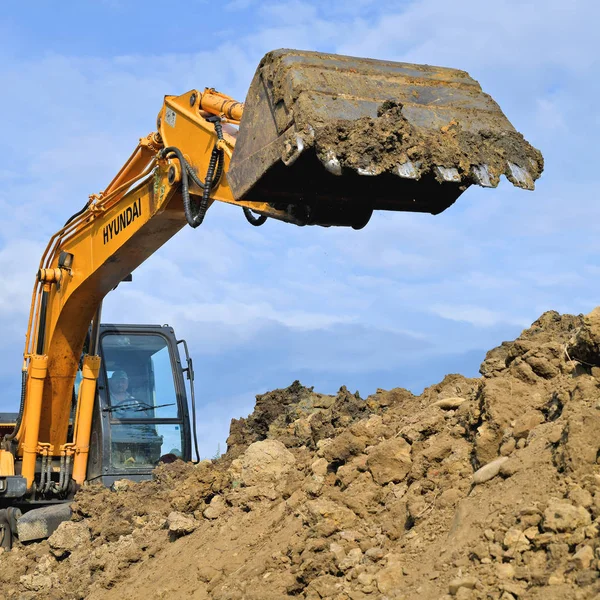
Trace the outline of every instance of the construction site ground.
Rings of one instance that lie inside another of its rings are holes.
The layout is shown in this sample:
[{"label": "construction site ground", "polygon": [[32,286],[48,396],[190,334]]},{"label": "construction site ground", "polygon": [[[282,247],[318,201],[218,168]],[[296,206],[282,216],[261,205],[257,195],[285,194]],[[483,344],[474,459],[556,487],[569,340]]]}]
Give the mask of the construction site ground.
[{"label": "construction site ground", "polygon": [[219,459],[189,465],[179,461],[156,468],[154,480],[140,483],[119,481],[112,490],[90,485],[76,496],[73,521],[63,523],[47,541],[18,546],[0,556],[0,597],[8,599],[112,599],[185,598],[227,600],[332,599],[476,600],[543,600],[600,598],[600,312],[583,317],[546,312],[516,340],[489,351],[477,379],[450,374],[417,397],[403,388],[381,390],[364,400],[344,387],[334,396],[321,394],[298,383],[258,396],[254,412],[247,418],[232,421],[227,453]]}]

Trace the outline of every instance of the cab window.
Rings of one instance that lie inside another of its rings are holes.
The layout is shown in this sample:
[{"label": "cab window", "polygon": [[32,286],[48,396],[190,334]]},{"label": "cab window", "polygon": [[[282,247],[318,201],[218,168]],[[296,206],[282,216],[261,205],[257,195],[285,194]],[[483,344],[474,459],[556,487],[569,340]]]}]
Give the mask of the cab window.
[{"label": "cab window", "polygon": [[146,468],[156,464],[166,453],[181,457],[183,446],[183,431],[182,422],[174,423],[175,419],[181,421],[168,342],[163,336],[148,334],[125,334],[107,333],[102,338],[102,347],[110,409],[112,463],[114,468]]}]

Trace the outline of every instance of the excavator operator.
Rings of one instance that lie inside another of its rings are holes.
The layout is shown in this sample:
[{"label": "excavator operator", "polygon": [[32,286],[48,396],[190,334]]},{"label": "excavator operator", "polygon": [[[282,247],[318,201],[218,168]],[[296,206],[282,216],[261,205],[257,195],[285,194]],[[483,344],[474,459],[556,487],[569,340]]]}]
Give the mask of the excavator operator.
[{"label": "excavator operator", "polygon": [[[155,426],[147,423],[133,423],[129,422],[113,428],[113,450],[115,462],[124,466],[135,467],[141,464],[155,464],[160,456],[160,445],[161,439],[157,434]],[[119,420],[126,419],[145,419],[152,418],[153,407],[149,406],[137,399],[128,392],[129,380],[127,373],[123,370],[118,370],[113,372],[109,380],[109,387],[112,410],[115,418]]]},{"label": "excavator operator", "polygon": [[109,385],[111,404],[116,417],[120,419],[125,418],[137,418],[152,417],[149,413],[151,407],[145,408],[143,404],[128,392],[129,380],[127,373],[123,370],[116,370],[111,376],[109,380]]}]

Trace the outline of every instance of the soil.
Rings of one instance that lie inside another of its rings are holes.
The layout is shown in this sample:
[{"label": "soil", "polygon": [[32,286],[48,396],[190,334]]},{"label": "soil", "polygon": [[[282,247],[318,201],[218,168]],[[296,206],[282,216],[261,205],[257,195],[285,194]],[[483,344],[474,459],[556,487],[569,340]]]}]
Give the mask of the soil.
[{"label": "soil", "polygon": [[[494,100],[464,71],[439,67],[363,59],[320,53],[282,50],[267,54],[259,66],[253,85],[268,91],[269,103],[278,134],[292,134],[287,142],[294,148],[293,137],[300,135],[305,150],[312,147],[323,164],[337,163],[334,169],[345,168],[374,176],[386,173],[397,174],[400,165],[405,177],[417,179],[432,173],[440,182],[445,180],[463,184],[481,184],[495,187],[503,174],[515,185],[531,189],[543,170],[543,157],[510,123]],[[250,92],[247,104],[258,104],[262,101]],[[445,179],[439,168],[456,170]]]},{"label": "soil", "polygon": [[440,128],[431,129],[415,126],[403,115],[403,105],[388,101],[380,105],[377,118],[364,117],[355,121],[349,120],[338,120],[315,129],[315,148],[322,163],[334,154],[342,167],[370,171],[373,175],[388,172],[397,174],[398,165],[411,164],[416,178],[432,171],[438,180],[443,181],[442,175],[435,170],[436,166],[456,169],[461,181],[478,184],[479,180],[474,172],[474,167],[486,165],[490,185],[497,185],[501,175],[505,174],[512,183],[518,184],[508,163],[511,162],[528,171],[531,180],[530,187],[543,171],[543,159],[541,153],[533,147],[517,131],[501,131],[490,129],[467,131],[455,120]]},{"label": "soil", "polygon": [[9,599],[123,599],[171,598],[272,600],[287,598],[352,600],[375,599],[465,600],[590,599],[600,596],[600,352],[600,313],[599,309],[584,317],[547,312],[517,339],[488,352],[478,379],[452,374],[417,397],[405,389],[381,390],[364,400],[342,387],[336,396],[320,394],[296,382],[287,388],[258,396],[255,411],[247,418],[232,421],[227,453],[219,460],[188,464],[179,461],[157,467],[152,482],[118,482],[113,491],[90,485],[76,496],[73,521],[63,523],[47,542],[19,546],[0,556],[0,596]]}]

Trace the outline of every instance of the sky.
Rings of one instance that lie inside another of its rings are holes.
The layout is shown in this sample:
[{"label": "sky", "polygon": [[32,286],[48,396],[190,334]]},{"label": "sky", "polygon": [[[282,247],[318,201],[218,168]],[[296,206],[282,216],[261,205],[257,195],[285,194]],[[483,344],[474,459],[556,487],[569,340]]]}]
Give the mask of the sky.
[{"label": "sky", "polygon": [[0,104],[5,150],[0,168],[0,272],[4,273],[0,294],[0,412],[18,409],[22,354],[31,292],[40,256],[50,236],[94,193],[105,188],[141,138],[152,130],[164,96],[212,86],[242,101],[256,67],[265,52],[284,47],[451,67],[468,71],[499,104],[511,122],[545,156],[545,170],[533,193],[514,188],[504,179],[496,190],[471,187],[450,209],[437,216],[402,213],[377,213],[363,231],[296,226],[270,221],[260,228],[250,227],[237,207],[213,206],[200,229],[185,228],[104,300],[103,319],[113,323],[168,323],[189,343],[197,375],[199,445],[202,457],[224,450],[230,419],[245,416],[253,409],[255,395],[297,380],[321,392],[335,393],[342,384],[366,397],[378,388],[406,387],[417,393],[452,371],[475,377],[487,350],[515,337],[545,310],[584,314],[600,303],[598,168],[600,54],[597,39],[600,5],[592,0],[498,0],[490,4],[474,0],[362,0],[338,2],[232,0],[227,2],[127,0],[5,2],[0,15]]}]

